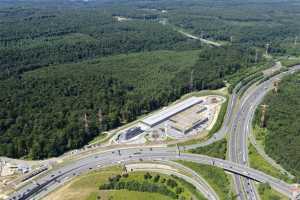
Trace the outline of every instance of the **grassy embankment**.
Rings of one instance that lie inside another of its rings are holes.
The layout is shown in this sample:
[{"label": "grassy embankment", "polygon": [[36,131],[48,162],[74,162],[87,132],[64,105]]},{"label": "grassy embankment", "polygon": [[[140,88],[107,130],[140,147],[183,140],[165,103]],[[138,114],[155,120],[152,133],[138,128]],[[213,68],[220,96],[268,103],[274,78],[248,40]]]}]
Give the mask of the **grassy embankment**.
[{"label": "grassy embankment", "polygon": [[300,57],[294,57],[296,58],[282,59],[281,61],[283,66],[289,67],[293,67],[292,66],[300,64]]},{"label": "grassy embankment", "polygon": [[287,200],[289,199],[278,192],[272,189],[269,185],[265,184],[260,184],[256,187],[258,187],[258,192],[260,196],[261,200]]},{"label": "grassy embankment", "polygon": [[282,173],[277,169],[274,167],[269,163],[259,154],[258,153],[253,145],[250,144],[249,147],[249,154],[250,166],[253,168],[263,172],[272,176],[280,179],[290,183],[293,183],[293,179],[292,181],[287,175]]},{"label": "grassy embankment", "polygon": [[208,183],[214,190],[220,198],[222,200],[224,200],[233,199],[233,195],[231,191],[230,182],[230,180],[228,176],[224,171],[223,169],[218,168],[207,165],[202,165],[192,162],[184,161],[180,160],[176,162],[178,162],[190,168],[196,172],[205,179]]},{"label": "grassy embankment", "polygon": [[257,110],[253,124],[255,128],[254,130],[257,141],[263,146],[267,154],[283,167],[294,175],[296,176],[296,182],[300,179],[299,157],[297,153],[300,151],[300,138],[299,134],[300,126],[299,122],[300,108],[300,85],[299,87],[300,79],[300,74],[298,73],[285,78],[280,82],[278,92],[277,94],[270,92],[263,101],[263,104],[268,105],[266,116],[265,127],[260,129],[261,123],[260,124],[261,110]]}]

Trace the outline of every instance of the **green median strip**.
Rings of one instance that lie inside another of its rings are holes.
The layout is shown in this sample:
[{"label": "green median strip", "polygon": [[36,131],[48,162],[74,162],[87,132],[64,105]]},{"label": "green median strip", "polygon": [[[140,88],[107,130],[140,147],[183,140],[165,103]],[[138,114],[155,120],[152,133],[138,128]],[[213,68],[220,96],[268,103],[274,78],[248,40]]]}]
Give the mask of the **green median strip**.
[{"label": "green median strip", "polygon": [[213,143],[209,145],[189,150],[189,153],[192,153],[206,155],[213,157],[219,158],[221,159],[225,159],[226,157],[227,145],[227,141],[225,138],[221,140]]},{"label": "green median strip", "polygon": [[184,166],[188,167],[193,170],[205,179],[207,182],[217,194],[221,200],[227,200],[234,199],[233,196],[230,185],[230,180],[228,176],[224,171],[223,169],[218,168],[207,165],[204,165],[192,162],[179,160],[177,162],[184,165]]},{"label": "green median strip", "polygon": [[287,175],[282,173],[265,160],[257,151],[254,146],[250,144],[249,147],[249,152],[250,166],[253,168],[261,171],[272,176],[280,179],[290,183],[293,183],[293,179],[292,181]]}]

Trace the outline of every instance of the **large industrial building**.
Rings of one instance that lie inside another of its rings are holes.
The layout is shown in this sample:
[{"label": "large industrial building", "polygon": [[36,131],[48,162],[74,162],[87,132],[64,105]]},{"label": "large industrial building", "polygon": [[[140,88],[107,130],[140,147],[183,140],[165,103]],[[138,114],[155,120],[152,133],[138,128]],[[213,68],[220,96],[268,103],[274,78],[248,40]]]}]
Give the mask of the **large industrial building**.
[{"label": "large industrial building", "polygon": [[182,139],[188,137],[194,136],[202,132],[208,128],[208,131],[216,116],[217,110],[225,100],[224,98],[219,96],[213,95],[202,97],[190,97],[178,103],[174,104],[155,113],[141,120],[133,126],[124,130],[120,131],[115,141],[119,143],[142,143],[148,140],[151,141],[163,141],[167,138],[178,139]]},{"label": "large industrial building", "polygon": [[199,97],[191,97],[179,103],[162,110],[159,112],[148,117],[141,121],[144,124],[150,128],[151,128],[167,120],[173,116],[183,111],[188,109],[197,104],[199,104],[203,102],[203,99]]},{"label": "large industrial building", "polygon": [[206,111],[207,111],[207,107],[199,104],[197,104],[184,111],[177,114],[169,119],[169,121],[170,127],[184,134],[186,134],[192,130],[202,125],[208,121],[208,117],[203,113]]}]

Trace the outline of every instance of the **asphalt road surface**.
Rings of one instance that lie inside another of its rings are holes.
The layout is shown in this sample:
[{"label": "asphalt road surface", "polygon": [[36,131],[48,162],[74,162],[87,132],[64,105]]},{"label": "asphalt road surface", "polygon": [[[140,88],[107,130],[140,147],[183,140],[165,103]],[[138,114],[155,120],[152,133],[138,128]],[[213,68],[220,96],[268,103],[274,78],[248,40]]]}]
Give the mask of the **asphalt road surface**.
[{"label": "asphalt road surface", "polygon": [[[248,139],[251,129],[251,125],[253,116],[257,107],[261,102],[263,98],[273,87],[273,81],[280,79],[284,76],[292,73],[298,70],[300,70],[300,66],[296,66],[287,71],[275,76],[259,85],[250,88],[247,92],[241,99],[239,108],[232,123],[230,127],[229,148],[229,160],[244,165],[249,165],[248,154],[248,144],[247,146]],[[254,182],[249,179],[239,176],[235,175],[234,180],[237,194],[239,194],[238,199],[246,199],[253,200],[260,199],[255,187]]]},{"label": "asphalt road surface", "polygon": [[39,178],[34,182],[30,183],[13,194],[9,199],[37,199],[41,198],[70,179],[83,173],[103,167],[123,163],[121,162],[137,161],[144,162],[142,161],[161,160],[183,160],[195,162],[197,163],[210,165],[222,168],[230,172],[238,174],[243,177],[247,177],[260,182],[268,182],[272,187],[286,195],[291,197],[292,194],[290,189],[290,185],[278,179],[274,178],[259,171],[240,164],[225,160],[210,157],[201,155],[187,154],[179,154],[176,147],[171,148],[134,148],[126,150],[113,150],[92,155],[67,164],[57,169],[53,170],[46,175]]}]

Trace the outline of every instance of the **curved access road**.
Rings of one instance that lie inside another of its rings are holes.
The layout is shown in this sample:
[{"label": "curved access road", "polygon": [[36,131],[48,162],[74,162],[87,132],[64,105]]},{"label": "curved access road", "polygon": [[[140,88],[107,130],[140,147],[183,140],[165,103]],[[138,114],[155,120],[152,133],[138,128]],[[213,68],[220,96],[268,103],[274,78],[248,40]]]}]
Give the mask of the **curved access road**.
[{"label": "curved access road", "polygon": [[[149,171],[166,174],[170,175],[174,175],[178,177],[183,179],[191,184],[199,191],[204,195],[204,197],[210,200],[218,200],[220,199],[218,195],[216,193],[204,179],[197,173],[191,169],[183,165],[176,162],[165,160],[164,161],[160,161],[152,162],[149,163],[145,162],[134,163],[133,171]],[[126,165],[132,163],[130,162],[128,163],[123,163]]]}]

